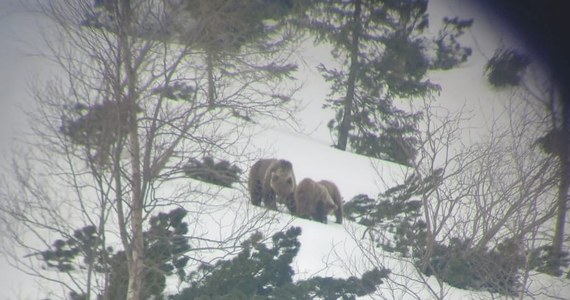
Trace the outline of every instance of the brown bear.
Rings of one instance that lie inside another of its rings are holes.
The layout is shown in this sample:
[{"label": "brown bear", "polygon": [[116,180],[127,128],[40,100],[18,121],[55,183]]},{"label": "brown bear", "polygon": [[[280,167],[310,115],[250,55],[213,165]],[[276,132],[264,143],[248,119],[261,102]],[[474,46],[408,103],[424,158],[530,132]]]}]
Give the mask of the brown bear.
[{"label": "brown bear", "polygon": [[301,217],[318,221],[326,224],[328,215],[336,211],[337,207],[325,186],[320,184],[309,178],[304,178],[298,185],[295,192],[296,209],[296,214]]},{"label": "brown bear", "polygon": [[342,224],[343,214],[343,200],[340,193],[338,188],[335,183],[332,182],[327,180],[322,180],[318,182],[326,188],[334,203],[336,204],[337,208],[335,212],[336,222],[336,223],[341,224]]},{"label": "brown bear", "polygon": [[291,162],[281,159],[260,159],[251,167],[248,180],[248,187],[251,198],[251,202],[258,207],[263,200],[264,205],[270,209],[277,210],[277,202],[285,204],[290,212],[295,213],[295,207],[294,194],[296,186],[296,182]]}]

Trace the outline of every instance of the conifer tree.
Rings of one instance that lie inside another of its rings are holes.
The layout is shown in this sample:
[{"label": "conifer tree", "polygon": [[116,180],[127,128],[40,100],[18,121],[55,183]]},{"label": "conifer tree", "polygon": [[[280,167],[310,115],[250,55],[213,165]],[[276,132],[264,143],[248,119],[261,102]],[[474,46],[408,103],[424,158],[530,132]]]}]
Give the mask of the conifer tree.
[{"label": "conifer tree", "polygon": [[169,298],[173,300],[206,299],[347,299],[356,299],[356,296],[363,296],[376,291],[376,287],[389,275],[389,269],[374,269],[363,274],[361,278],[351,277],[344,279],[328,277],[314,277],[296,282],[292,278],[294,272],[291,265],[301,246],[297,238],[301,233],[300,227],[292,227],[284,232],[278,232],[272,236],[272,248],[263,243],[261,234],[255,234],[243,244],[243,250],[233,259],[220,261],[213,265],[203,265],[196,271],[191,274],[191,286],[180,293]]},{"label": "conifer tree", "polygon": [[336,110],[336,116],[328,123],[329,129],[337,136],[336,147],[345,151],[348,146],[355,152],[408,165],[415,156],[417,144],[417,122],[422,114],[406,112],[397,101],[429,97],[439,90],[439,86],[426,78],[427,71],[437,69],[450,69],[465,61],[471,55],[471,49],[460,46],[458,39],[466,28],[470,27],[472,22],[448,18],[444,18],[442,28],[436,38],[430,38],[424,33],[428,27],[427,0],[400,1],[388,0],[383,1],[365,0],[346,1],[336,0],[320,0],[310,9],[301,25],[309,29],[315,34],[317,42],[332,44],[332,55],[341,67],[332,67],[323,63],[318,67],[323,76],[332,86],[324,107]]},{"label": "conifer tree", "polygon": [[[85,226],[66,238],[56,240],[49,249],[39,252],[37,257],[45,263],[45,268],[54,269],[61,273],[72,274],[88,268],[98,273],[108,274],[108,280],[104,284],[104,288],[99,298],[106,299],[126,299],[129,277],[125,250],[115,251],[110,247],[104,248],[103,235],[93,226]],[[188,232],[188,224],[183,221],[187,213],[184,209],[178,208],[166,213],[160,213],[150,218],[150,228],[144,232],[145,265],[142,292],[143,298],[156,297],[161,296],[166,286],[166,276],[176,275],[181,280],[185,278],[186,274],[184,269],[189,259],[188,253],[191,249],[185,236]],[[89,299],[88,292],[72,289],[68,292],[72,299]]]}]

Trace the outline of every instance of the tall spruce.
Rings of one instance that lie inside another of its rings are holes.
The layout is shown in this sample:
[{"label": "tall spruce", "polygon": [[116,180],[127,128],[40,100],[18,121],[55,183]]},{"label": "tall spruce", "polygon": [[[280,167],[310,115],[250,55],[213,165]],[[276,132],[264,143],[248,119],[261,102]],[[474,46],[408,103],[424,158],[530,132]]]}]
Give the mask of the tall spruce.
[{"label": "tall spruce", "polygon": [[425,33],[428,28],[427,0],[397,1],[357,0],[353,1],[331,0],[319,0],[311,7],[301,25],[314,33],[318,43],[329,43],[332,47],[331,54],[338,65],[320,64],[319,69],[331,88],[324,107],[336,110],[336,116],[328,123],[329,129],[337,136],[336,147],[343,150],[349,148],[358,153],[408,165],[415,157],[417,145],[417,123],[422,113],[411,113],[402,108],[406,101],[430,96],[439,91],[440,87],[426,78],[427,71],[437,69],[450,69],[467,60],[471,53],[470,49],[459,45],[458,38],[465,28],[471,27],[472,21],[445,18],[441,29],[435,37],[430,37]]}]

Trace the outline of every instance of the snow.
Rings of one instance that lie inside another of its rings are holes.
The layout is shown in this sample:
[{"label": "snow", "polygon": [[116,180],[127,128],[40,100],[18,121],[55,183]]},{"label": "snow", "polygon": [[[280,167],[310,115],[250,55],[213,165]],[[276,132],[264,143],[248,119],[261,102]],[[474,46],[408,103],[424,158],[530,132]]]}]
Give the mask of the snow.
[{"label": "snow", "polygon": [[[398,254],[384,251],[370,244],[365,228],[346,219],[343,224],[334,224],[334,217],[330,215],[328,225],[297,218],[288,214],[284,206],[279,207],[281,212],[268,211],[263,208],[253,206],[248,202],[246,188],[242,186],[235,189],[223,191],[226,200],[222,197],[212,201],[226,207],[209,215],[200,217],[203,228],[216,229],[208,233],[207,237],[218,238],[230,233],[237,224],[245,224],[263,214],[268,223],[260,225],[258,229],[268,237],[277,230],[284,230],[291,226],[298,226],[302,228],[300,252],[294,261],[295,279],[302,279],[314,276],[331,276],[341,278],[352,276],[358,276],[374,267],[391,269],[391,274],[384,284],[380,285],[376,293],[362,299],[434,299],[440,297],[447,299],[493,299],[509,297],[482,291],[473,291],[458,289],[437,281],[434,276],[428,277],[417,271],[410,259],[400,257]],[[362,156],[337,150],[329,145],[326,139],[313,138],[286,128],[258,129],[249,146],[261,149],[266,156],[288,159],[292,162],[298,182],[304,177],[333,180],[338,186],[345,200],[349,200],[357,194],[365,193],[373,197],[395,183],[406,172],[406,168],[389,162],[378,161]],[[534,295],[534,299],[566,299],[570,293],[570,280],[553,277],[538,273],[530,273],[527,295]],[[172,284],[170,291],[174,292],[178,289],[185,287]],[[201,258],[206,260],[217,255],[210,253]]]},{"label": "snow", "polygon": [[[307,177],[317,180],[327,179],[336,183],[346,200],[350,199],[358,194],[363,194],[375,195],[389,186],[393,186],[401,174],[406,168],[393,163],[376,160],[368,157],[350,153],[333,148],[329,140],[315,138],[281,128],[267,130],[258,134],[253,141],[253,145],[262,145],[261,149],[266,149],[270,151],[272,156],[289,160],[294,165],[295,175],[298,182]],[[371,167],[373,165],[378,165],[378,169]],[[346,181],[347,176],[353,180]],[[377,175],[382,173],[382,179]]]},{"label": "snow", "polygon": [[[210,233],[212,238],[217,238],[231,232],[232,225],[244,224],[262,214],[270,222],[258,228],[268,237],[276,230],[283,230],[291,226],[298,226],[302,228],[300,252],[294,261],[295,279],[302,279],[314,276],[331,276],[341,278],[352,276],[358,276],[374,267],[391,269],[391,274],[384,284],[380,285],[376,293],[362,299],[434,299],[441,296],[447,299],[494,299],[507,297],[482,291],[471,291],[458,289],[437,281],[434,277],[427,277],[418,272],[411,262],[397,254],[383,251],[370,244],[364,227],[346,220],[341,224],[334,223],[334,217],[330,216],[327,224],[297,218],[288,214],[285,206],[280,206],[280,212],[267,211],[263,208],[253,206],[242,196],[245,192],[242,187],[236,190],[225,191],[228,202],[223,202],[226,208],[207,216],[202,225],[206,228],[225,228],[226,232],[214,230]],[[396,178],[406,169],[392,163],[372,161],[366,157],[336,150],[323,141],[309,139],[304,135],[286,130],[273,128],[259,132],[252,140],[252,146],[264,148],[268,156],[288,159],[292,162],[298,181],[305,177],[333,180],[339,187],[346,201],[358,194],[363,193],[373,196],[384,189],[377,179],[380,173],[389,178]],[[563,300],[570,295],[570,280],[557,278],[538,273],[531,273],[528,288],[528,295],[534,295],[534,299],[551,299],[556,296]],[[176,286],[172,292],[184,286]],[[386,181],[387,185],[396,181]]]},{"label": "snow", "polygon": [[[367,243],[365,228],[349,221],[337,225],[331,216],[328,225],[293,217],[286,213],[284,207],[280,207],[283,213],[277,213],[253,206],[248,202],[244,185],[236,189],[220,191],[219,202],[207,208],[185,207],[192,210],[212,209],[212,214],[204,214],[195,222],[193,230],[214,238],[226,237],[238,225],[244,225],[262,215],[267,222],[259,225],[267,235],[290,226],[300,226],[302,230],[300,251],[293,264],[298,279],[314,276],[332,276],[344,278],[355,275],[359,275],[375,266],[389,268],[392,272],[388,281],[379,287],[378,293],[370,297],[376,299],[433,299],[435,293],[449,299],[480,299],[503,298],[499,295],[458,289],[437,282],[434,277],[423,277],[410,262],[392,253],[385,252]],[[267,157],[283,158],[292,161],[298,182],[307,177],[317,180],[326,179],[336,182],[346,202],[359,193],[373,197],[401,180],[408,169],[399,165],[341,151],[331,147],[332,143],[325,126],[332,113],[321,108],[325,93],[322,80],[317,78],[302,91],[301,98],[305,100],[304,110],[299,114],[302,123],[301,130],[294,130],[286,126],[260,126],[255,128],[250,147]],[[30,71],[42,69],[35,60],[31,61],[17,51],[17,47],[10,43],[0,43],[0,80],[6,88],[3,92],[0,114],[2,124],[0,133],[2,154],[9,150],[9,142],[24,125],[21,114],[14,107],[20,106],[29,107],[30,99],[25,90]],[[444,73],[434,75],[434,80],[443,84],[442,102],[456,108],[468,100],[479,117],[474,122],[481,128],[492,106],[487,103],[494,97],[478,91],[485,88],[480,76],[484,59],[480,54],[477,59],[470,61],[470,65],[448,77]],[[38,299],[43,297],[41,291],[30,289],[33,279],[0,260],[0,299]],[[528,290],[538,299],[570,299],[570,280],[552,277],[544,274],[531,273]],[[25,30],[27,35],[35,35],[31,21],[4,13],[0,14],[0,40],[12,39],[17,31]],[[462,8],[458,1],[449,0],[447,8],[453,11]],[[319,56],[317,52],[310,57],[307,66],[312,67]],[[445,8],[444,1],[431,0],[434,5]],[[313,71],[308,71],[307,79],[320,76]],[[493,47],[483,47],[485,53],[489,55],[494,51]],[[475,95],[465,94],[467,89],[476,89]],[[168,290],[175,290],[179,287],[174,284]],[[172,193],[177,187],[163,193]],[[6,11],[0,5],[0,12]]]}]

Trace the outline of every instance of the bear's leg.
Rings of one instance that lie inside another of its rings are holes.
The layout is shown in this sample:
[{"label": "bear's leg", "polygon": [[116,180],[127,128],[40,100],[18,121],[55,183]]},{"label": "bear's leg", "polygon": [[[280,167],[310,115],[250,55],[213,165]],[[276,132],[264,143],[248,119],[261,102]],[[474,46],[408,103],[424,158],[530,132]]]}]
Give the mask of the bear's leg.
[{"label": "bear's leg", "polygon": [[262,184],[259,180],[255,180],[254,183],[254,187],[252,192],[251,190],[251,201],[253,205],[260,206],[262,199]]},{"label": "bear's leg", "polygon": [[341,224],[342,224],[343,212],[342,204],[338,204],[339,206],[336,211],[335,214],[336,219],[336,223]]},{"label": "bear's leg", "polygon": [[285,203],[291,215],[295,215],[296,213],[296,204],[295,200],[294,195],[292,192],[291,194],[287,195],[285,199]]},{"label": "bear's leg", "polygon": [[266,207],[273,210],[277,210],[276,201],[276,197],[275,193],[271,190],[264,192],[264,194],[263,199],[265,207]]},{"label": "bear's leg", "polygon": [[307,208],[307,203],[301,202],[296,202],[295,205],[296,210],[294,214],[295,216],[306,219],[311,220],[312,218],[312,212],[311,214],[310,209]]},{"label": "bear's leg", "polygon": [[320,201],[316,204],[314,215],[313,213],[313,219],[317,221],[322,223],[327,224],[327,218],[326,211],[325,211],[323,203]]}]

